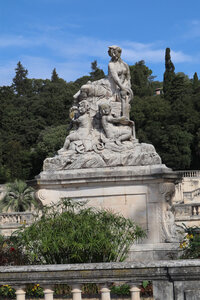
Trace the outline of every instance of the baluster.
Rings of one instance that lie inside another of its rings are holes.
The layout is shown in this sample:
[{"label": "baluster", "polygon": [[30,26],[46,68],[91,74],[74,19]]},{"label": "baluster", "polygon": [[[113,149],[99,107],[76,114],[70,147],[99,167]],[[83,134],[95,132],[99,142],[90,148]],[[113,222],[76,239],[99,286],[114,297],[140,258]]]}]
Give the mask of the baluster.
[{"label": "baluster", "polygon": [[137,286],[133,285],[132,285],[130,289],[131,296],[131,300],[140,300],[141,299],[140,296],[140,290]]},{"label": "baluster", "polygon": [[195,215],[198,215],[198,206],[195,206]]},{"label": "baluster", "polygon": [[78,285],[72,285],[72,299],[75,300],[81,300],[82,298],[82,294],[81,285],[77,284]]},{"label": "baluster", "polygon": [[25,300],[25,294],[26,296],[25,288],[18,288],[17,286],[16,290],[15,295],[16,293],[16,300]]},{"label": "baluster", "polygon": [[52,290],[51,286],[45,286],[44,291],[44,299],[47,300],[53,300],[53,295],[54,291]]},{"label": "baluster", "polygon": [[192,214],[193,216],[195,212],[194,207],[193,205],[192,207]]},{"label": "baluster", "polygon": [[108,285],[103,285],[103,286],[100,291],[101,293],[101,300],[110,300],[110,289],[106,286]]},{"label": "baluster", "polygon": [[197,206],[197,215],[200,215],[200,206]]}]

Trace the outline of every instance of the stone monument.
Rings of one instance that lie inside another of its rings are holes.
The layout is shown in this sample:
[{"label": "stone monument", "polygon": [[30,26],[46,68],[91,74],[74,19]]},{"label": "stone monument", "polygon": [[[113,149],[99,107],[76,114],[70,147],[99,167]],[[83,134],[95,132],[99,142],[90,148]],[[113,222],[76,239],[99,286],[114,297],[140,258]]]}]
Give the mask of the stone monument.
[{"label": "stone monument", "polygon": [[74,102],[70,110],[70,115],[73,128],[66,138],[63,146],[54,157],[46,158],[43,165],[43,171],[37,177],[39,199],[45,204],[56,202],[65,197],[69,198],[88,201],[88,205],[110,209],[125,216],[133,219],[147,231],[147,238],[131,248],[129,259],[144,259],[144,252],[146,259],[160,259],[166,257],[166,253],[174,250],[177,246],[177,230],[174,220],[171,201],[175,190],[174,183],[178,176],[170,169],[161,163],[161,159],[152,144],[139,143],[135,134],[135,123],[129,119],[130,102],[133,98],[133,91],[131,90],[130,73],[128,65],[121,58],[121,48],[117,46],[110,46],[108,52],[111,59],[108,65],[108,77],[83,85],[74,96]]}]

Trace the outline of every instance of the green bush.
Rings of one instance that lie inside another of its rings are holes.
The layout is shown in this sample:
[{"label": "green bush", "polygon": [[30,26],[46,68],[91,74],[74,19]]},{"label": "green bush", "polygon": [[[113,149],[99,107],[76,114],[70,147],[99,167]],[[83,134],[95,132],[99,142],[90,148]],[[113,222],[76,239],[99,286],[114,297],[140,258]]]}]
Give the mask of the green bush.
[{"label": "green bush", "polygon": [[126,284],[122,284],[124,285],[114,285],[110,288],[111,292],[111,294],[117,295],[120,296],[129,296],[130,294],[130,286]]},{"label": "green bush", "polygon": [[126,258],[129,248],[136,239],[144,237],[145,235],[144,231],[131,220],[124,218],[124,217],[106,210],[98,210],[84,206],[85,203],[64,199],[62,201],[49,207],[44,208],[43,215],[39,221],[37,221],[27,228],[22,228],[13,235],[17,248],[22,250],[29,259],[30,264],[53,264],[76,263],[106,262],[115,261],[122,261]]}]

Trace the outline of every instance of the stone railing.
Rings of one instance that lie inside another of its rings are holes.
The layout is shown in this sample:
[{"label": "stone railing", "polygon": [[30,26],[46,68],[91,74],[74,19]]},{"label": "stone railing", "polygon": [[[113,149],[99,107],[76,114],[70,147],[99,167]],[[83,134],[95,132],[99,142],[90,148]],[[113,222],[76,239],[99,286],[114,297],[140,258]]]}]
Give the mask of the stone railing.
[{"label": "stone railing", "polygon": [[3,212],[5,213],[0,213],[0,225],[8,223],[11,224],[31,224],[33,222],[34,218],[34,213],[32,212],[10,212],[7,213]]},{"label": "stone railing", "polygon": [[44,289],[45,300],[54,300],[53,291],[55,284],[69,284],[72,288],[72,300],[81,300],[81,285],[88,283],[95,283],[101,286],[101,300],[110,300],[110,291],[108,285],[114,282],[120,284],[126,283],[130,285],[131,300],[140,300],[140,290],[138,286],[143,280],[151,280],[153,283],[154,300],[191,300],[200,299],[200,260],[175,260],[173,261],[152,261],[148,263],[138,263],[134,262],[118,263],[79,264],[69,265],[53,265],[31,266],[16,266],[0,267],[0,285],[8,284],[16,289],[16,300],[25,300],[26,295],[25,288],[27,284],[32,284],[39,283]]},{"label": "stone railing", "polygon": [[182,221],[182,222],[187,221],[193,221],[200,220],[200,203],[197,203],[193,202],[195,203],[178,204],[174,204],[173,207],[175,211],[175,220],[179,222]]},{"label": "stone railing", "polygon": [[200,170],[185,170],[183,171],[177,171],[178,173],[179,174],[183,177],[200,177]]},{"label": "stone railing", "polygon": [[0,213],[0,228],[1,234],[10,235],[14,230],[18,229],[21,225],[26,224],[24,225],[29,225],[33,223],[36,217],[36,215],[32,212],[7,212],[5,213]]},{"label": "stone railing", "polygon": [[197,189],[196,189],[192,191],[187,192],[183,192],[183,197],[186,198],[191,201],[194,200],[195,197],[199,197],[200,195],[200,188],[199,188]]}]

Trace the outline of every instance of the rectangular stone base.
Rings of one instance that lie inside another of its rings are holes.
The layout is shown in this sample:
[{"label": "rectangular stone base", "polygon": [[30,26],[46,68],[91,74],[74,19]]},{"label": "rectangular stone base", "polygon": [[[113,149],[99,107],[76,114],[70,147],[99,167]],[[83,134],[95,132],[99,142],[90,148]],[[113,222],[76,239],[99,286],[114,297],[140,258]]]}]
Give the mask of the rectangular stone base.
[{"label": "rectangular stone base", "polygon": [[165,201],[166,191],[163,192],[163,186],[173,184],[177,177],[176,173],[164,165],[154,165],[152,166],[114,167],[91,169],[71,170],[59,171],[43,172],[37,177],[38,191],[37,193],[40,200],[46,205],[57,202],[62,198],[70,198],[75,200],[86,200],[90,206],[112,210],[113,212],[122,214],[124,216],[132,219],[146,230],[147,234],[147,238],[141,244],[150,244],[157,245],[164,242],[169,239],[163,223],[163,209]]}]

